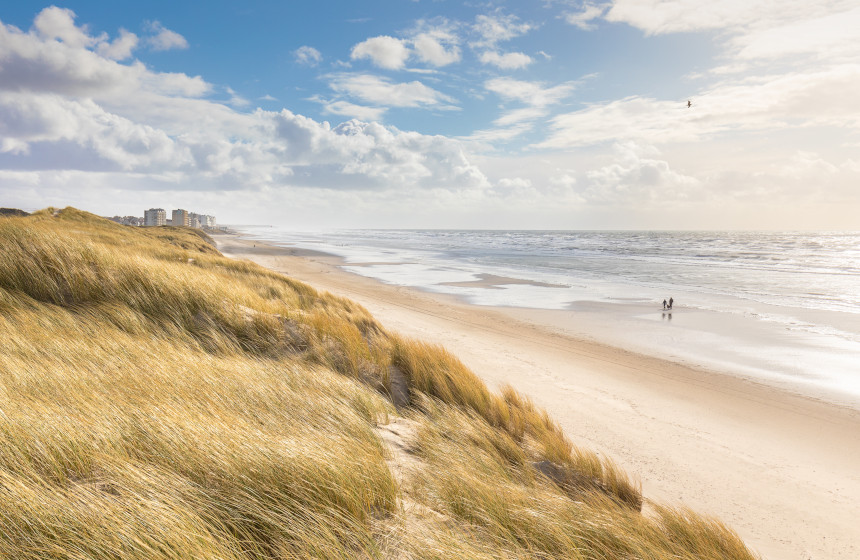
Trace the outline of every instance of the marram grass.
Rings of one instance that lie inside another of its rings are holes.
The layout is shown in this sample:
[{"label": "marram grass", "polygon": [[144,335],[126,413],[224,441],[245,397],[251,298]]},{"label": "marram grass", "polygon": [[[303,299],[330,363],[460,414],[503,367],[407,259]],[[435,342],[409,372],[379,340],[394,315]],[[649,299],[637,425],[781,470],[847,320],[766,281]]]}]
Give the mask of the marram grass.
[{"label": "marram grass", "polygon": [[[549,558],[754,558],[735,534],[717,521],[688,511],[657,506],[644,515],[639,485],[609,461],[572,445],[554,421],[511,387],[496,395],[445,349],[389,334],[361,307],[249,263],[226,259],[198,232],[182,228],[127,228],[68,207],[0,221],[0,558],[23,559],[492,558],[544,559]],[[390,457],[375,428],[402,414],[417,426],[409,475],[395,475],[389,467]],[[397,411],[390,401],[392,370],[406,377],[410,405]]]}]

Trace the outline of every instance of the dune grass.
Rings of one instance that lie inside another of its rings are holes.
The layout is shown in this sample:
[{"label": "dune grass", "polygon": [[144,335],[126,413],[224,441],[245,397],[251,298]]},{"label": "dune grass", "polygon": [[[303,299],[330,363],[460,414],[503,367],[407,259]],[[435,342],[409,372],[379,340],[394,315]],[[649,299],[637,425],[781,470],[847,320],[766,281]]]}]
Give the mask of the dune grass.
[{"label": "dune grass", "polygon": [[[249,263],[223,258],[203,234],[184,228],[128,228],[71,208],[0,220],[0,558],[224,558],[754,558],[733,533],[717,522],[684,510],[656,507],[654,515],[642,515],[640,486],[611,462],[572,445],[548,415],[510,387],[496,395],[445,349],[389,334],[362,307]],[[374,428],[403,413],[420,427],[413,451],[417,470],[406,479],[396,479],[385,460],[391,459]],[[389,399],[391,367],[403,373],[409,385],[410,407],[397,411]],[[416,515],[405,503],[418,504],[427,515]]]}]

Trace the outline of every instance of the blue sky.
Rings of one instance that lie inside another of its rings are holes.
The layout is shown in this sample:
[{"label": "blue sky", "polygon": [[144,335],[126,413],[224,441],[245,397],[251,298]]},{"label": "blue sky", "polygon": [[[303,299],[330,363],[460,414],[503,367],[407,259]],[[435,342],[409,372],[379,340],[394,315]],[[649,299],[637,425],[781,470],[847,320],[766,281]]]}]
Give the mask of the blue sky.
[{"label": "blue sky", "polygon": [[123,2],[13,3],[0,9],[0,205],[34,208],[69,204],[101,214],[140,214],[148,207],[183,208],[217,215],[222,223],[267,223],[305,228],[354,227],[430,227],[612,229],[860,229],[860,8],[855,1],[747,1],[649,0],[508,2],[386,1],[374,2]]}]

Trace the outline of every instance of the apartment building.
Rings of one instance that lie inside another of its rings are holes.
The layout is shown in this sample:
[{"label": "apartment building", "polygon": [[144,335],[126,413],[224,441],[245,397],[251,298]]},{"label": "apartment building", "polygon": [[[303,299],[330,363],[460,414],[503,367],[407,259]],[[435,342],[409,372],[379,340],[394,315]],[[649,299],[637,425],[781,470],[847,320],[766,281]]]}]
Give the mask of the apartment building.
[{"label": "apartment building", "polygon": [[189,212],[183,209],[177,209],[172,211],[172,226],[181,226],[190,227],[190,216]]},{"label": "apartment building", "polygon": [[162,226],[166,225],[167,218],[166,217],[166,210],[159,208],[152,208],[144,212],[144,226]]}]

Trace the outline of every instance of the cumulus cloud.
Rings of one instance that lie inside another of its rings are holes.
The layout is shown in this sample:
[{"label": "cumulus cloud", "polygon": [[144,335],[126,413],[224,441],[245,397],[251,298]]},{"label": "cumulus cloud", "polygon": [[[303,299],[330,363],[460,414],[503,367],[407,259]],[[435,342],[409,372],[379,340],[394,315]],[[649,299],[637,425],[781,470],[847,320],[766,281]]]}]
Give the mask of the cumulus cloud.
[{"label": "cumulus cloud", "polygon": [[472,48],[480,51],[478,58],[481,63],[506,70],[523,69],[535,61],[530,56],[521,52],[501,52],[498,47],[499,42],[507,41],[524,34],[533,29],[531,24],[520,21],[516,16],[503,14],[498,12],[490,15],[478,15],[471,29],[479,37],[470,43]]},{"label": "cumulus cloud", "polygon": [[418,33],[413,37],[412,42],[415,53],[419,60],[423,61],[436,67],[441,67],[457,62],[461,59],[461,53],[457,44],[458,40],[456,36],[451,33],[440,30],[430,32]]},{"label": "cumulus cloud", "polygon": [[153,35],[149,36],[146,41],[153,50],[158,51],[165,51],[175,49],[187,49],[189,46],[187,40],[180,34],[166,28],[158,21],[153,21],[148,23],[147,28]]},{"label": "cumulus cloud", "polygon": [[534,61],[531,57],[523,53],[517,52],[505,53],[501,54],[495,51],[487,51],[480,54],[479,60],[484,64],[492,65],[505,70],[518,69],[525,68]]},{"label": "cumulus cloud", "polygon": [[297,63],[309,66],[317,66],[322,60],[322,54],[315,48],[308,46],[302,46],[295,50],[294,53],[295,59]]},{"label": "cumulus cloud", "polygon": [[342,100],[326,100],[320,97],[315,97],[311,99],[318,102],[323,105],[323,112],[326,114],[340,115],[358,119],[364,121],[379,121],[383,116],[386,110],[384,107],[372,107],[359,105]]},{"label": "cumulus cloud", "polygon": [[80,160],[72,165],[93,169],[113,170],[117,169],[130,170],[141,167],[155,169],[173,166],[182,166],[185,155],[168,135],[162,131],[107,112],[91,100],[71,100],[51,95],[24,95],[17,93],[2,93],[0,97],[0,137],[13,139],[20,143],[16,152],[29,155],[31,165],[53,167],[57,158],[62,159],[63,152],[73,147]]},{"label": "cumulus cloud", "polygon": [[34,29],[45,39],[61,41],[70,48],[81,48],[90,46],[99,41],[99,38],[91,37],[87,32],[86,27],[79,27],[74,24],[75,16],[73,10],[51,6],[41,11],[34,20]]},{"label": "cumulus cloud", "polygon": [[555,175],[550,177],[549,180],[550,184],[564,188],[570,188],[577,184],[577,179],[573,173],[569,172],[564,172],[560,175]]},{"label": "cumulus cloud", "polygon": [[403,68],[410,55],[410,51],[407,45],[406,41],[388,36],[377,36],[358,43],[351,49],[351,60],[365,59],[369,59],[377,66],[382,68],[395,70]]},{"label": "cumulus cloud", "polygon": [[676,203],[691,197],[701,183],[698,179],[680,173],[672,169],[667,161],[656,158],[656,150],[647,146],[641,146],[634,143],[621,143],[614,146],[618,157],[611,164],[587,172],[588,186],[583,193],[587,200],[599,203],[622,203],[628,205],[634,205],[644,203],[657,204]]},{"label": "cumulus cloud", "polygon": [[[315,181],[321,177],[327,180],[326,186],[342,185],[345,189],[354,184],[362,188],[387,188],[392,185],[464,189],[485,187],[486,179],[479,169],[468,160],[460,144],[447,138],[400,131],[377,123],[368,123],[352,120],[331,128],[285,110],[275,116],[277,135],[289,145],[287,155],[300,163],[313,161],[313,165],[297,170],[296,181],[305,186],[320,186]],[[325,177],[333,168],[339,176]]]},{"label": "cumulus cloud", "polygon": [[390,107],[428,107],[449,109],[454,108],[454,99],[417,81],[395,83],[385,78],[369,74],[337,74],[332,76],[329,85],[336,92],[350,96],[372,104]]},{"label": "cumulus cloud", "polygon": [[600,18],[607,9],[607,5],[601,5],[585,4],[581,12],[571,13],[567,13],[564,17],[566,22],[583,30],[591,30],[595,28],[594,20]]},{"label": "cumulus cloud", "polygon": [[506,177],[499,180],[498,185],[504,189],[517,190],[528,189],[532,187],[532,182],[529,178],[517,177],[510,178]]},{"label": "cumulus cloud", "polygon": [[123,60],[129,58],[139,42],[138,36],[124,29],[120,29],[118,37],[111,42],[105,33],[95,36],[90,36],[86,26],[76,26],[75,21],[75,13],[68,9],[51,6],[41,11],[34,20],[33,28],[42,38],[59,42],[70,49],[82,49],[86,47],[94,47],[102,56],[115,60]]},{"label": "cumulus cloud", "polygon": [[97,50],[100,55],[113,60],[124,60],[130,57],[134,49],[138,46],[139,40],[137,35],[124,29],[120,29],[119,36],[114,41],[101,43],[98,46]]},{"label": "cumulus cloud", "polygon": [[[382,192],[392,188],[458,191],[487,188],[488,180],[467,154],[461,142],[440,136],[429,136],[379,124],[352,120],[335,126],[284,110],[243,113],[209,98],[213,88],[199,77],[152,71],[139,62],[118,63],[131,41],[122,31],[116,40],[89,34],[84,26],[75,26],[72,11],[50,8],[40,14],[30,33],[0,23],[0,170],[0,190],[27,183],[61,191],[68,181],[126,189],[199,190],[221,193],[239,189],[263,191],[303,187],[328,190],[371,189]],[[447,108],[454,100],[418,82],[396,83],[369,75],[342,75],[333,80],[336,89],[380,107],[364,107],[339,99],[322,102],[327,113],[378,119],[387,106]],[[234,90],[224,87],[233,104],[246,104]]]},{"label": "cumulus cloud", "polygon": [[573,82],[569,82],[546,88],[542,82],[532,82],[503,77],[492,79],[485,82],[484,87],[506,99],[513,99],[534,107],[543,107],[557,103],[570,95],[577,85]]},{"label": "cumulus cloud", "polygon": [[471,43],[476,47],[484,47],[493,48],[500,42],[506,41],[525,34],[534,27],[530,24],[525,22],[521,22],[516,16],[498,13],[489,15],[478,15],[472,28],[481,38]]},{"label": "cumulus cloud", "polygon": [[[211,88],[202,78],[175,73],[159,73],[148,71],[144,65],[138,62],[126,65],[106,57],[105,48],[113,55],[123,54],[113,47],[117,43],[107,43],[107,36],[92,37],[86,34],[85,28],[68,29],[57,21],[73,22],[74,13],[49,7],[38,15],[37,19],[47,12],[51,14],[51,33],[45,36],[40,30],[36,34],[25,33],[14,27],[0,24],[0,54],[4,63],[0,66],[0,90],[53,92],[68,95],[86,95],[101,99],[125,99],[147,92],[199,96],[208,92]],[[73,39],[69,41],[58,41],[55,36],[58,32]],[[86,46],[96,46],[96,51],[91,50]],[[122,33],[117,41],[124,42]]]},{"label": "cumulus cloud", "polygon": [[403,37],[379,36],[370,38],[355,45],[351,50],[351,60],[369,59],[376,66],[391,70],[399,70],[406,69],[412,72],[432,72],[432,70],[423,70],[415,68],[406,68],[406,63],[411,59],[438,68],[461,61],[460,39],[455,30],[457,25],[443,18],[437,18],[430,21],[418,20],[412,29],[404,33]]}]

